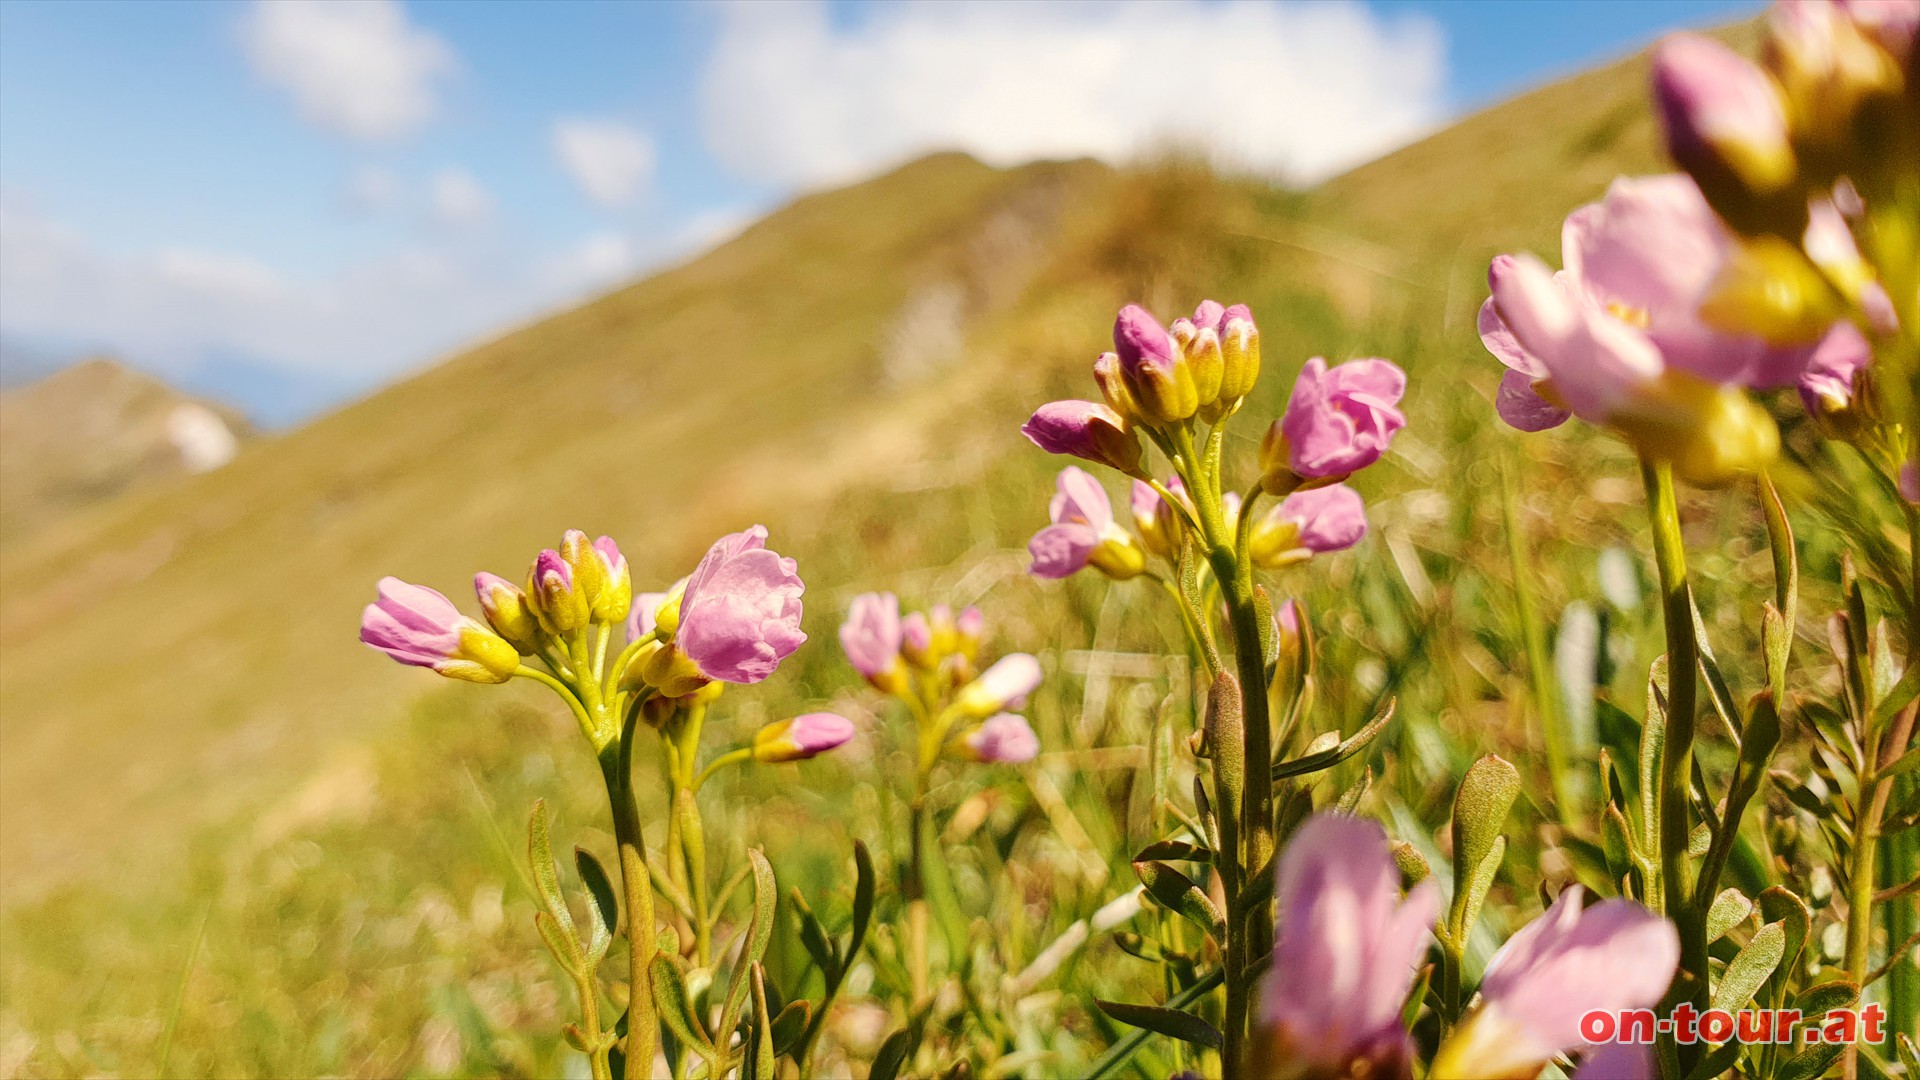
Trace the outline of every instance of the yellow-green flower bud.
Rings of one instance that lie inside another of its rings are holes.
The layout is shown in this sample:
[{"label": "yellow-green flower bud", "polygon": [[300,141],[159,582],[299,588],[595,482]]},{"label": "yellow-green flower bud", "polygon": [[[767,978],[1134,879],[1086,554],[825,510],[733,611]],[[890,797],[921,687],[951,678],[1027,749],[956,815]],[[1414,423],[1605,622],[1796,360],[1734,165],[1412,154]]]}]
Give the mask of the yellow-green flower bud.
[{"label": "yellow-green flower bud", "polygon": [[515,647],[521,655],[534,655],[538,652],[540,629],[538,621],[528,604],[526,595],[521,589],[505,579],[489,573],[479,573],[474,580],[476,596],[489,624],[504,639]]},{"label": "yellow-green flower bud", "polygon": [[1146,552],[1130,534],[1120,530],[1113,530],[1090,552],[1087,563],[1112,580],[1123,581],[1139,576],[1146,569]]},{"label": "yellow-green flower bud", "polygon": [[1844,313],[1843,300],[1798,247],[1778,237],[1764,236],[1737,243],[1700,310],[1701,319],[1714,328],[1735,335],[1755,335],[1778,345],[1803,345],[1818,341]]},{"label": "yellow-green flower bud", "polygon": [[590,614],[586,599],[578,585],[572,568],[560,553],[547,548],[540,553],[531,571],[525,592],[530,606],[544,631],[555,637],[565,637],[587,624]]},{"label": "yellow-green flower bud", "polygon": [[651,687],[662,698],[680,698],[698,692],[712,683],[694,661],[673,645],[654,640],[643,644],[635,653],[622,677],[621,684],[625,688]]}]

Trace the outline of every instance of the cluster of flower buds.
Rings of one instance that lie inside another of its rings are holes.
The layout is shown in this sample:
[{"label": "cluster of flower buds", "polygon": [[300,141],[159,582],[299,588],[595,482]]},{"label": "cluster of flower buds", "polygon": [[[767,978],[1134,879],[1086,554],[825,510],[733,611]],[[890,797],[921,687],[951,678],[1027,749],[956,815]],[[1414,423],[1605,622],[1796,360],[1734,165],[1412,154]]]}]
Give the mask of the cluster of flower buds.
[{"label": "cluster of flower buds", "polygon": [[[1654,56],[1653,92],[1670,154],[1731,233],[1716,245],[1715,272],[1694,300],[1701,322],[1726,336],[1751,338],[1801,362],[1793,370],[1810,413],[1841,435],[1851,436],[1881,422],[1911,429],[1915,416],[1911,392],[1901,386],[1894,415],[1882,417],[1860,407],[1878,403],[1868,385],[1876,379],[1911,380],[1920,357],[1914,334],[1920,319],[1920,259],[1920,127],[1920,0],[1784,0],[1769,14],[1758,64],[1706,37],[1683,33],[1664,40]],[[1871,347],[1903,340],[1894,369],[1878,376],[1867,365]],[[1895,440],[1911,444],[1910,430]]]},{"label": "cluster of flower buds", "polygon": [[941,755],[971,761],[1017,763],[1029,760],[1038,753],[1038,741],[1026,719],[1016,713],[1042,680],[1040,664],[1031,654],[1012,653],[979,672],[977,665],[985,619],[977,608],[969,607],[956,615],[945,605],[903,616],[897,596],[887,591],[856,596],[839,633],[849,663],[878,690],[909,704],[921,728],[921,767],[928,770]]},{"label": "cluster of flower buds", "polygon": [[1753,333],[1730,332],[1712,320],[1712,301],[1744,250],[1687,176],[1617,179],[1602,202],[1576,209],[1562,227],[1563,269],[1556,273],[1532,255],[1501,255],[1489,267],[1491,295],[1478,316],[1482,342],[1507,368],[1495,404],[1506,423],[1524,432],[1551,429],[1573,416],[1615,430],[1648,457],[1670,461],[1679,474],[1697,483],[1714,484],[1764,468],[1778,452],[1779,438],[1773,419],[1745,391],[1797,386],[1826,400],[1851,397],[1851,377],[1867,360],[1864,340],[1851,327],[1828,320],[1809,341],[1782,345]]},{"label": "cluster of flower buds", "polygon": [[[497,684],[517,676],[543,679],[564,693],[598,746],[613,738],[625,695],[643,694],[648,719],[659,721],[683,706],[711,701],[726,683],[751,684],[765,679],[807,639],[800,629],[802,584],[794,561],[765,548],[766,528],[757,526],[716,540],[693,573],[665,592],[634,595],[629,565],[613,538],[569,530],[558,547],[538,553],[522,587],[489,572],[476,575],[473,587],[486,623],[462,615],[446,595],[390,577],[379,582],[379,599],[363,611],[360,640],[402,663],[426,667],[451,678]],[[853,735],[849,722],[829,714],[813,714],[769,725],[754,737],[750,756],[762,762],[800,760],[839,745]],[[625,630],[624,648],[610,666],[605,655],[618,627]],[[541,663],[546,672],[527,666],[526,657]]]},{"label": "cluster of flower buds", "polygon": [[[1403,897],[1400,871],[1382,827],[1365,819],[1323,814],[1304,822],[1282,856],[1277,885],[1279,939],[1260,993],[1261,1074],[1282,1077],[1407,1076],[1414,1049],[1403,1021],[1405,1003],[1427,954],[1441,900],[1432,880],[1421,881]],[[1660,999],[1678,962],[1678,935],[1671,924],[1629,900],[1613,899],[1583,910],[1579,886],[1569,886],[1548,911],[1515,933],[1490,961],[1481,985],[1478,1006],[1442,1045],[1427,1074],[1437,1080],[1534,1076],[1554,1056],[1584,1047],[1578,1021],[1587,1011],[1645,1008]],[[1635,1047],[1602,1059],[1592,1052],[1574,1076],[1628,1080],[1653,1076],[1650,1048]]]},{"label": "cluster of flower buds", "polygon": [[1796,240],[1806,225],[1809,202],[1830,198],[1838,181],[1849,180],[1862,194],[1886,192],[1920,166],[1920,78],[1916,74],[1915,28],[1920,27],[1920,4],[1912,0],[1788,0],[1777,5],[1768,21],[1760,64],[1755,64],[1712,39],[1692,34],[1675,35],[1662,43],[1654,58],[1653,93],[1672,159],[1697,180],[1714,208],[1743,234]]}]

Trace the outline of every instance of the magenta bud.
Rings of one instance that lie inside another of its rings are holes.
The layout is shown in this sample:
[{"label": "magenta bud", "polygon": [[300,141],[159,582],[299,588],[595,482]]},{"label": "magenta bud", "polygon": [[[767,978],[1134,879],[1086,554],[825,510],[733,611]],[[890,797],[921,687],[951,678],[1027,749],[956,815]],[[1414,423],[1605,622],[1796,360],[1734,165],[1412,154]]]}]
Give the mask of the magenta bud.
[{"label": "magenta bud", "polygon": [[774,763],[804,760],[843,745],[853,737],[855,729],[851,721],[837,714],[823,712],[808,714],[766,725],[758,730],[753,737],[752,753],[755,760],[764,763]]},{"label": "magenta bud", "polygon": [[1108,406],[1088,401],[1069,400],[1052,402],[1040,407],[1020,430],[1033,444],[1050,453],[1068,455],[1108,466],[1128,475],[1139,475],[1142,457],[1139,440],[1124,418]]},{"label": "magenta bud", "polygon": [[1793,179],[1796,169],[1785,108],[1777,87],[1759,67],[1720,43],[1694,33],[1668,36],[1654,52],[1651,83],[1669,154],[1679,166],[1692,175],[1709,198],[1723,204],[1727,197],[1764,196],[1780,190]]}]

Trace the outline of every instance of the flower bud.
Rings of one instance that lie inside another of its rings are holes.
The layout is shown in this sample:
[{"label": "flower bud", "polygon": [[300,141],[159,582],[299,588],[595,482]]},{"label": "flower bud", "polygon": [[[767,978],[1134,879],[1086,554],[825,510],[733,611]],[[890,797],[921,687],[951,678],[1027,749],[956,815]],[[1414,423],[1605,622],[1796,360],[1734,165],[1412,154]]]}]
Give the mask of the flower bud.
[{"label": "flower bud", "polygon": [[572,573],[575,587],[588,606],[590,618],[599,596],[609,587],[609,567],[598,556],[592,542],[585,532],[575,529],[566,531],[558,551]]},{"label": "flower bud", "polygon": [[912,612],[901,619],[901,654],[911,665],[924,671],[929,671],[937,667],[940,659],[935,650],[933,628],[924,612]]},{"label": "flower bud", "polygon": [[1808,413],[1817,418],[1832,421],[1853,407],[1856,395],[1856,379],[1872,358],[1870,346],[1857,327],[1850,323],[1843,322],[1836,325],[1813,351],[1799,380],[1798,389]]},{"label": "flower bud", "polygon": [[1799,248],[1776,236],[1753,238],[1734,246],[1700,309],[1700,318],[1713,328],[1729,334],[1756,335],[1775,345],[1807,345],[1818,341],[1845,312],[1840,297]]},{"label": "flower bud", "polygon": [[595,576],[601,583],[597,592],[589,598],[590,613],[593,621],[603,624],[621,623],[628,617],[632,599],[632,581],[628,563],[612,537],[602,536],[593,542],[591,552],[592,560],[596,565]]},{"label": "flower bud", "polygon": [[525,592],[529,603],[543,630],[554,637],[564,637],[586,624],[589,618],[588,604],[577,584],[573,568],[556,550],[546,548],[537,558],[531,571]]},{"label": "flower bud", "polygon": [[1038,739],[1026,719],[1016,714],[1000,713],[989,718],[954,742],[953,753],[963,759],[986,763],[1023,763],[1035,757],[1039,749]]},{"label": "flower bud", "polygon": [[963,610],[955,620],[955,626],[960,654],[970,661],[977,657],[984,631],[984,616],[978,607],[970,606]]},{"label": "flower bud", "polygon": [[478,683],[502,683],[511,678],[520,667],[520,655],[514,646],[474,619],[462,615],[449,599],[435,590],[388,577],[378,583],[378,600],[364,608],[359,640],[400,663],[428,668],[446,677]]},{"label": "flower bud", "polygon": [[1002,658],[973,681],[961,689],[954,702],[954,710],[962,715],[981,720],[1007,709],[1020,707],[1043,679],[1039,661],[1029,654],[1015,653]]},{"label": "flower bud", "polygon": [[1021,430],[1033,444],[1050,453],[1069,455],[1108,466],[1127,475],[1140,475],[1142,452],[1138,437],[1119,413],[1107,406],[1092,402],[1071,400],[1048,403],[1037,410]]},{"label": "flower bud", "polygon": [[1208,315],[1217,315],[1218,304],[1208,301],[1203,303],[1194,320],[1178,318],[1166,329],[1190,369],[1200,407],[1204,409],[1219,401],[1225,363],[1217,330],[1211,321],[1198,321]]},{"label": "flower bud", "polygon": [[1142,421],[1154,425],[1176,424],[1191,418],[1198,409],[1199,397],[1190,366],[1167,332],[1153,316],[1137,305],[1126,305],[1117,317],[1114,329],[1114,342],[1122,381]]},{"label": "flower bud", "polygon": [[499,576],[484,572],[476,575],[474,583],[476,595],[487,621],[500,636],[514,646],[520,655],[535,655],[538,650],[540,629],[538,622],[528,604],[526,594],[517,586]]},{"label": "flower bud", "polygon": [[1138,408],[1126,386],[1121,374],[1120,362],[1116,353],[1106,352],[1097,357],[1093,365],[1093,375],[1105,402],[1112,411],[1130,424],[1140,422],[1142,418]]},{"label": "flower bud", "polygon": [[663,638],[670,640],[679,627],[681,603],[684,597],[688,579],[683,577],[663,593],[643,593],[634,597],[628,624],[630,641],[650,633],[656,633]]},{"label": "flower bud", "polygon": [[1735,387],[1710,383],[1677,371],[1667,371],[1655,383],[1643,407],[1616,417],[1613,424],[1648,457],[1669,459],[1677,476],[1697,485],[1714,486],[1763,470],[1778,456],[1779,434],[1771,415]]},{"label": "flower bud", "polygon": [[1238,401],[1251,392],[1257,382],[1260,370],[1259,334],[1248,305],[1234,305],[1224,310],[1218,332],[1224,363],[1224,371],[1219,398],[1224,402]]},{"label": "flower bud", "polygon": [[755,733],[752,743],[753,760],[763,763],[777,763],[804,760],[840,746],[850,740],[856,731],[852,722],[836,714],[823,712],[807,714],[763,726]]},{"label": "flower bud", "polygon": [[1847,172],[1861,148],[1856,142],[1863,118],[1900,95],[1905,81],[1898,61],[1882,41],[1838,3],[1782,3],[1772,12],[1765,51],[1768,67],[1779,84],[1791,128],[1814,175],[1809,178],[1813,186],[1824,187],[1836,175]]},{"label": "flower bud", "polygon": [[1761,69],[1720,43],[1696,34],[1676,34],[1662,42],[1653,55],[1653,90],[1670,157],[1693,177],[1715,207],[1740,204],[1784,190],[1795,179],[1796,163],[1790,142],[1785,110],[1777,87]]}]

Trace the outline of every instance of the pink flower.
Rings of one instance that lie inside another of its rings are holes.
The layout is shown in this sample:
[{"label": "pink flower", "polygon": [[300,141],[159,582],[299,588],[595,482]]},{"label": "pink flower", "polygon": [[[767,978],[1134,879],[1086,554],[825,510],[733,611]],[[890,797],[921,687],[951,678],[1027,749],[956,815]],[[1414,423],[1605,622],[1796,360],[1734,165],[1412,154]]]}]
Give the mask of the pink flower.
[{"label": "pink flower", "polygon": [[1497,402],[1501,417],[1520,430],[1540,430],[1563,422],[1570,413],[1599,424],[1615,423],[1628,414],[1673,412],[1673,405],[1662,405],[1660,381],[1669,366],[1713,383],[1765,388],[1793,385],[1806,361],[1807,349],[1775,348],[1757,336],[1725,334],[1708,326],[1698,314],[1730,252],[1731,237],[1688,176],[1616,179],[1603,202],[1582,207],[1565,220],[1562,239],[1566,269],[1556,275],[1531,255],[1496,257],[1488,273],[1493,295],[1479,314],[1482,343],[1508,367]]},{"label": "pink flower", "polygon": [[1289,468],[1301,478],[1338,477],[1375,463],[1385,452],[1394,434],[1406,425],[1405,415],[1396,407],[1405,391],[1406,376],[1394,363],[1380,359],[1353,360],[1329,369],[1323,358],[1310,358],[1295,382],[1286,412],[1277,426],[1285,440]]},{"label": "pink flower", "polygon": [[1296,491],[1272,508],[1252,527],[1248,551],[1256,565],[1272,570],[1303,561],[1316,554],[1342,550],[1359,542],[1368,529],[1362,497],[1342,483]]},{"label": "pink flower", "polygon": [[1784,104],[1775,85],[1761,69],[1717,41],[1695,34],[1672,34],[1654,52],[1652,80],[1654,95],[1670,156],[1707,191],[1735,195],[1762,195],[1782,189],[1793,177],[1795,165]]},{"label": "pink flower", "polygon": [[1272,1055],[1299,1074],[1405,1076],[1411,1043],[1400,1017],[1440,906],[1436,887],[1428,880],[1401,898],[1400,878],[1384,831],[1371,820],[1319,813],[1302,825],[1282,856],[1277,888],[1279,931],[1273,962],[1260,987],[1259,1018],[1273,1039]]},{"label": "pink flower", "polygon": [[[1109,573],[1122,572],[1131,567],[1130,577],[1144,568],[1144,560],[1130,535],[1116,525],[1110,500],[1099,482],[1084,470],[1069,465],[1057,477],[1057,491],[1050,504],[1051,525],[1037,532],[1029,544],[1033,576],[1054,579],[1064,578],[1093,563]],[[1130,552],[1134,559],[1123,558]]]},{"label": "pink flower", "polygon": [[512,677],[521,662],[517,649],[478,621],[461,614],[447,597],[435,590],[386,576],[378,582],[378,599],[363,610],[359,640],[403,664],[426,667],[444,676],[479,683],[501,683]]},{"label": "pink flower", "polygon": [[1039,742],[1027,720],[1018,714],[1000,713],[989,718],[961,738],[954,749],[962,756],[978,762],[1017,764],[1031,760],[1039,752]]},{"label": "pink flower", "polygon": [[1597,1046],[1587,1053],[1572,1075],[1571,1080],[1655,1080],[1657,1075],[1652,1045],[1632,1042],[1611,1042]]},{"label": "pink flower", "polygon": [[1799,381],[1799,393],[1808,412],[1814,417],[1843,411],[1853,402],[1856,375],[1871,361],[1871,349],[1864,336],[1852,323],[1843,322],[1837,324],[1815,348]]},{"label": "pink flower", "polygon": [[1578,1027],[1581,1017],[1594,1009],[1615,1012],[1652,1006],[1663,997],[1679,961],[1679,941],[1674,925],[1631,900],[1616,898],[1582,909],[1580,886],[1569,886],[1547,911],[1514,934],[1491,958],[1480,986],[1481,1003],[1470,1020],[1443,1045],[1434,1064],[1435,1076],[1517,1075],[1531,1072],[1556,1054],[1586,1045]]},{"label": "pink flower", "polygon": [[731,534],[716,541],[689,578],[680,605],[675,644],[709,679],[746,684],[762,681],[807,638],[800,628],[803,586],[794,561],[764,548],[768,530],[757,524],[745,532]]},{"label": "pink flower", "polygon": [[1002,658],[958,692],[953,707],[960,714],[977,718],[986,717],[1006,709],[1019,709],[1042,681],[1043,673],[1039,661],[1030,654],[1014,653]]},{"label": "pink flower", "polygon": [[889,592],[862,594],[853,600],[846,620],[839,630],[840,641],[851,665],[864,676],[870,679],[883,675],[898,663],[903,637],[898,597]]},{"label": "pink flower", "polygon": [[844,744],[854,736],[855,728],[851,721],[837,714],[821,712],[808,714],[763,726],[753,736],[752,754],[755,760],[764,763],[788,762],[808,759]]},{"label": "pink flower", "polygon": [[1108,406],[1088,401],[1067,400],[1048,403],[1037,410],[1021,430],[1034,445],[1050,453],[1068,455],[1105,465],[1125,474],[1133,475],[1139,472],[1142,456],[1139,440],[1121,416]]}]

